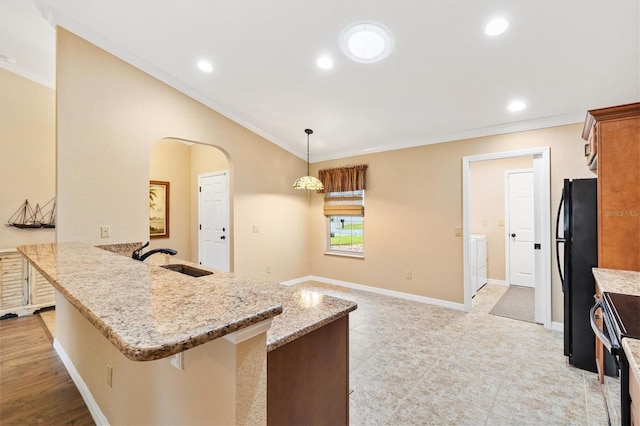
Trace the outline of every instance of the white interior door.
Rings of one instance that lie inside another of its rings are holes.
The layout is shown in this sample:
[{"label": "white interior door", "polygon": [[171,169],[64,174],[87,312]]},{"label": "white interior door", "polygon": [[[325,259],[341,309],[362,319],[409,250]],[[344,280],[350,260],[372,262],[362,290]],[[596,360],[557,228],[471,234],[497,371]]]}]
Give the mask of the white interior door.
[{"label": "white interior door", "polygon": [[534,226],[534,174],[532,170],[525,171],[512,171],[506,173],[507,185],[508,229],[508,276],[510,285],[515,285],[531,287],[535,286]]},{"label": "white interior door", "polygon": [[199,263],[203,265],[224,271],[229,271],[229,202],[228,171],[198,175],[199,191]]}]

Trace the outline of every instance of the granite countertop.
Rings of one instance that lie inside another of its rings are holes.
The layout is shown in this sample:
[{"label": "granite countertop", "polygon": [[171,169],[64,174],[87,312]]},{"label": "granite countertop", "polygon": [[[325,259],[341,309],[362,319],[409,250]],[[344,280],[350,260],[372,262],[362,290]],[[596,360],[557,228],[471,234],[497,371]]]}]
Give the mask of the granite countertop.
[{"label": "granite countertop", "polygon": [[240,288],[246,288],[255,294],[263,294],[265,298],[275,298],[283,308],[282,313],[274,317],[270,328],[267,333],[267,352],[276,349],[294,340],[344,316],[357,308],[357,304],[351,301],[321,294],[313,291],[285,286],[278,283],[245,277],[235,273],[229,273],[208,268],[175,257],[162,254],[154,254],[144,261],[157,266],[168,264],[186,264],[202,269],[215,271],[214,275],[198,278],[194,280],[210,280],[214,282],[229,282]]},{"label": "granite countertop", "polygon": [[212,275],[195,278],[159,267],[165,263],[187,263],[163,254],[151,255],[145,263],[82,243],[45,244],[22,246],[17,248],[41,274],[109,340],[129,359],[140,361],[164,358],[268,319],[273,318],[272,326],[267,335],[268,350],[272,350],[346,315],[357,307],[355,303],[304,290],[285,287],[273,282],[217,271]]},{"label": "granite countertop", "polygon": [[637,382],[640,383],[640,340],[635,339],[623,338],[622,340],[622,344],[629,363],[630,371],[635,377]]},{"label": "granite countertop", "polygon": [[640,296],[640,272],[599,268],[593,268],[592,272],[595,278],[596,283],[602,292],[627,294]]}]

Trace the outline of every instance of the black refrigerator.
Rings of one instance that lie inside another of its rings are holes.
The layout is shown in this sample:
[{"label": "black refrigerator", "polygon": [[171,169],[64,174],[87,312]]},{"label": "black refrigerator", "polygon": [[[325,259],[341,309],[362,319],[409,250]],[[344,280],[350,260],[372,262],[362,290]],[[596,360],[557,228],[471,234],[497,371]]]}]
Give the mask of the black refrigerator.
[{"label": "black refrigerator", "polygon": [[[556,224],[556,250],[558,267],[564,295],[564,355],[569,357],[569,363],[580,369],[597,372],[595,357],[595,336],[590,325],[590,308],[594,305],[595,281],[591,268],[598,266],[597,209],[597,179],[565,179],[561,202],[558,210]],[[614,358],[605,351],[605,374],[612,376],[617,376],[617,369]]]}]

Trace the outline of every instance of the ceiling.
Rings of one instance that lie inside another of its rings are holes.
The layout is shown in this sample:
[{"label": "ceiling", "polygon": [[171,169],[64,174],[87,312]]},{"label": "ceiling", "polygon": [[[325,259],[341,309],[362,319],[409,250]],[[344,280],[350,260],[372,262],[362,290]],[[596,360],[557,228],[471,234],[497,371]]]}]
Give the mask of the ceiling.
[{"label": "ceiling", "polygon": [[[0,60],[0,66],[52,87],[55,77],[55,33],[48,21],[64,27],[214,109],[302,158],[306,157],[306,128],[311,128],[311,162],[373,152],[583,121],[587,109],[640,101],[640,0],[472,1],[304,1],[142,0],[114,1],[43,0],[33,3],[23,0],[0,0],[0,54],[17,59],[15,64]],[[357,63],[344,56],[339,45],[339,35],[351,22],[374,21],[390,30],[396,45],[387,58],[374,64]],[[495,16],[505,16],[510,24],[506,32],[493,38],[484,34],[484,26]],[[334,67],[329,70],[320,69],[315,62],[322,54],[332,56]],[[517,97],[528,105],[523,111],[509,112],[506,105]],[[204,74],[195,65],[202,58],[213,62],[213,72]]]}]

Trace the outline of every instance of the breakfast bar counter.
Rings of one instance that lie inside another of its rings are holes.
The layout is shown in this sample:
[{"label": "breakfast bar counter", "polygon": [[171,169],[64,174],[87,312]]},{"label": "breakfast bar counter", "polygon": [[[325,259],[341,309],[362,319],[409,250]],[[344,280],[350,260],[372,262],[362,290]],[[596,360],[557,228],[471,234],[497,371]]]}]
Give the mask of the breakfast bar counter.
[{"label": "breakfast bar counter", "polygon": [[[52,243],[18,247],[21,253],[56,289],[56,333],[54,345],[98,423],[233,423],[238,424],[281,423],[282,415],[297,422],[318,419],[307,416],[337,413],[348,420],[348,314],[357,307],[355,303],[310,291],[195,265],[164,254],[153,254],[144,262],[82,243]],[[195,277],[162,267],[181,263],[212,273]],[[314,365],[308,358],[318,354],[325,357],[323,365]],[[325,397],[304,399],[318,390],[327,392]],[[152,390],[158,401],[150,400],[144,395]],[[296,381],[307,387],[302,391],[295,385]],[[282,412],[290,406],[298,413]],[[293,404],[287,398],[303,397]]]},{"label": "breakfast bar counter", "polygon": [[165,269],[161,265],[188,262],[161,254],[152,255],[146,262],[141,262],[81,243],[52,243],[18,247],[20,251],[37,270],[85,317],[128,358],[139,361],[152,360],[167,357],[265,320],[281,315],[271,326],[267,335],[268,351],[275,349],[347,314],[357,308],[355,303],[305,290],[292,289],[276,283],[219,271],[207,276],[193,277]]}]

